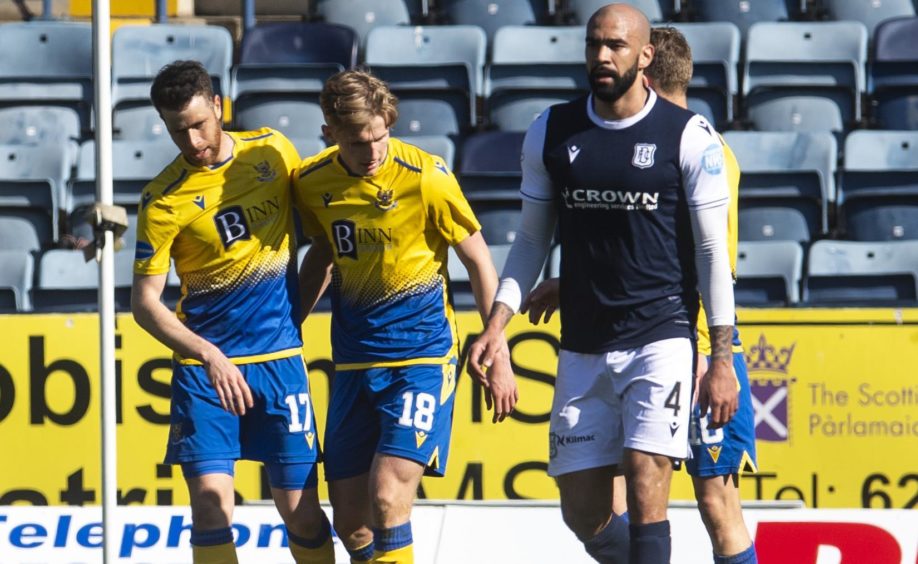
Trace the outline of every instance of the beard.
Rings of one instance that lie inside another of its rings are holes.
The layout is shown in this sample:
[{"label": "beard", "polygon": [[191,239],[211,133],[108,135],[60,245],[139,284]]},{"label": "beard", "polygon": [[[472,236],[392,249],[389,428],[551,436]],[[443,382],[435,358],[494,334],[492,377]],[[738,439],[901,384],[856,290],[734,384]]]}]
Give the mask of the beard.
[{"label": "beard", "polygon": [[[603,69],[599,67],[594,68],[589,74],[590,87],[593,95],[598,99],[607,103],[613,103],[623,96],[631,87],[634,83],[637,77],[638,67],[638,60],[636,59],[633,66],[626,71],[623,76],[614,71]],[[608,76],[612,78],[612,84],[607,86],[599,83],[598,78]]]}]

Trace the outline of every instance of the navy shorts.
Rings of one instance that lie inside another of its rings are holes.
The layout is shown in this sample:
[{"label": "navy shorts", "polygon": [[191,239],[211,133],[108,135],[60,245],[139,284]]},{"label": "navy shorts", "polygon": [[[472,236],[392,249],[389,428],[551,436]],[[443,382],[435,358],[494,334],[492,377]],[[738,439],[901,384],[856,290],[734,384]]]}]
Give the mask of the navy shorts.
[{"label": "navy shorts", "polygon": [[443,476],[448,457],[456,381],[456,359],[447,364],[418,365],[338,371],[332,385],[324,444],[325,478],[330,481],[353,477],[368,472],[376,452],[413,460],[425,466],[427,475]]},{"label": "navy shorts", "polygon": [[252,393],[254,404],[242,417],[224,411],[202,365],[174,365],[172,385],[171,423],[165,462],[169,464],[226,459],[245,459],[273,463],[313,463],[317,461],[319,448],[305,365],[301,354],[287,358],[238,366]]},{"label": "navy shorts", "polygon": [[746,363],[743,353],[734,353],[733,358],[734,369],[739,385],[738,410],[728,424],[719,429],[708,429],[710,415],[701,418],[699,405],[694,405],[688,434],[693,458],[686,460],[686,469],[690,475],[700,477],[722,476],[740,473],[742,471],[757,472],[755,444],[754,415]]}]

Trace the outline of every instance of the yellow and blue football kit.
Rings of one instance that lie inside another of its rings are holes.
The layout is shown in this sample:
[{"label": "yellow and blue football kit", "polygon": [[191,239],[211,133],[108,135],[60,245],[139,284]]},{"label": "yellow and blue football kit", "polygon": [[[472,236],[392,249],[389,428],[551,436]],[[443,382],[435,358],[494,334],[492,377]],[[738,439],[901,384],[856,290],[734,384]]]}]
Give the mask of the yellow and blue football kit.
[{"label": "yellow and blue football kit", "polygon": [[[294,147],[283,135],[270,129],[228,134],[234,144],[231,158],[211,166],[194,166],[180,155],[144,188],[140,201],[134,271],[140,275],[166,275],[172,259],[181,282],[181,297],[175,313],[190,330],[217,346],[242,371],[256,404],[241,418],[224,411],[201,363],[175,355],[172,385],[171,427],[165,462],[182,464],[187,477],[214,472],[233,474],[232,462],[240,457],[267,462],[273,487],[300,489],[316,479],[313,466],[317,457],[316,433],[304,363],[298,317],[298,291],[294,256],[295,240],[290,191],[290,179],[300,159]],[[299,471],[291,473],[284,465],[298,465]]]},{"label": "yellow and blue football kit", "polygon": [[306,235],[327,237],[333,250],[332,311],[332,346],[336,372],[331,395],[325,439],[325,475],[331,481],[366,473],[376,451],[418,461],[436,476],[443,473],[448,452],[456,374],[457,332],[447,284],[447,247],[458,244],[480,228],[454,177],[442,160],[398,139],[389,139],[388,152],[378,171],[372,177],[353,176],[341,161],[337,145],[302,161],[295,183],[294,196]]},{"label": "yellow and blue football kit", "polygon": [[[744,471],[757,472],[755,443],[754,416],[746,363],[738,329],[734,328],[733,347],[733,364],[739,387],[738,410],[728,424],[719,429],[708,429],[709,416],[701,417],[699,405],[694,406],[689,431],[692,458],[686,461],[687,472],[694,476],[704,477],[730,475]],[[731,271],[736,279],[738,235],[738,196],[740,169],[734,153],[721,137],[730,194],[730,202],[728,211],[727,242]],[[707,356],[711,354],[710,336],[704,309],[702,304],[697,321],[697,344],[698,352]]]}]

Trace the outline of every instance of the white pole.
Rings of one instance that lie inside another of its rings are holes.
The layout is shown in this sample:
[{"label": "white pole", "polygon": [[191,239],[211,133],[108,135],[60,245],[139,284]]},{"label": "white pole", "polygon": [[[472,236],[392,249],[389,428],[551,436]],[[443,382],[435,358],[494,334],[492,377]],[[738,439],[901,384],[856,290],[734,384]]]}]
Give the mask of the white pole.
[{"label": "white pole", "polygon": [[[115,368],[114,347],[115,334],[114,299],[114,246],[113,233],[108,229],[104,234],[104,244],[101,251],[97,250],[99,265],[100,382],[102,455],[102,473],[103,564],[115,564],[117,557],[117,544],[113,534],[116,503],[117,477]],[[94,55],[94,93],[96,181],[96,201],[111,206],[113,199],[112,178],[111,65],[110,9],[109,0],[92,0]]]}]

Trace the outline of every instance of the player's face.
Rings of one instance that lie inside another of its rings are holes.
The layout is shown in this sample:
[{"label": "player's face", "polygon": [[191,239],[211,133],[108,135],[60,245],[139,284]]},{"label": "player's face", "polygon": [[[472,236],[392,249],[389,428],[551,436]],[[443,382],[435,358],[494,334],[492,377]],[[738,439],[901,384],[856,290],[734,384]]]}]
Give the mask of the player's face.
[{"label": "player's face", "polygon": [[385,160],[388,151],[389,131],[384,118],[380,116],[374,116],[363,129],[355,129],[327,126],[323,127],[325,134],[329,137],[338,145],[340,157],[350,172],[359,176],[372,176],[377,172]]},{"label": "player's face", "polygon": [[199,95],[192,98],[184,108],[178,111],[162,109],[160,114],[172,139],[186,160],[193,165],[200,166],[209,166],[217,163],[220,155],[222,136],[221,120],[222,116],[222,108],[219,95],[210,100],[203,96]]},{"label": "player's face", "polygon": [[632,87],[637,77],[639,69],[643,69],[649,61],[643,61],[644,53],[635,33],[630,29],[628,20],[611,16],[595,17],[587,29],[585,55],[591,90],[595,97],[605,102],[614,102]]}]

